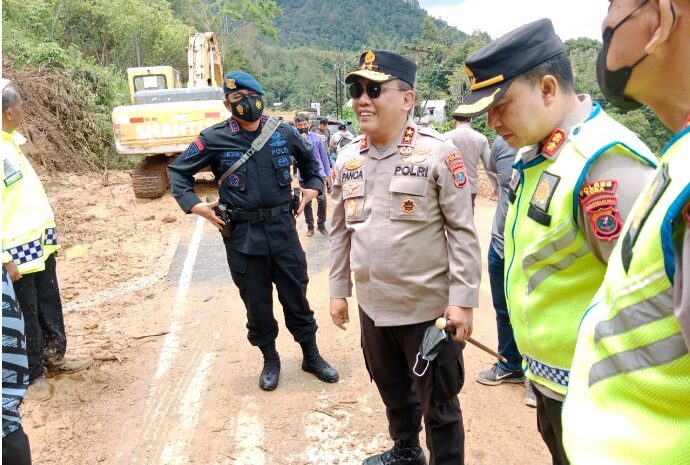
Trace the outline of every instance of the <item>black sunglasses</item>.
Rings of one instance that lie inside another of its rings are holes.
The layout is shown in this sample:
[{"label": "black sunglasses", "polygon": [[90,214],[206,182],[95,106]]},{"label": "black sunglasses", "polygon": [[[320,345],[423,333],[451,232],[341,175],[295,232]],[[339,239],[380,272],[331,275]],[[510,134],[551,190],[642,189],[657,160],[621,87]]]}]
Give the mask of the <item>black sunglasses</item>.
[{"label": "black sunglasses", "polygon": [[367,82],[365,87],[361,82],[357,81],[348,86],[350,96],[354,99],[360,98],[363,94],[365,90],[368,96],[373,99],[380,97],[382,89],[386,88],[395,90],[400,91],[406,91],[397,87],[385,86],[381,83],[372,81]]}]

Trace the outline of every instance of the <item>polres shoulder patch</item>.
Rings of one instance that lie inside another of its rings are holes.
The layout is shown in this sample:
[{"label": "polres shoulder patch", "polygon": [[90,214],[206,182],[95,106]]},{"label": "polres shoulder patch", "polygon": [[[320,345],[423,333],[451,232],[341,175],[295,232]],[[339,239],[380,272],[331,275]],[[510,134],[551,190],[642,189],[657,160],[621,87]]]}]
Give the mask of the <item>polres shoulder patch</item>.
[{"label": "polres shoulder patch", "polygon": [[459,150],[448,155],[444,160],[447,167],[453,176],[454,183],[457,188],[463,188],[467,182],[467,178],[464,161],[462,154]]},{"label": "polres shoulder patch", "polygon": [[617,203],[617,198],[616,194],[618,182],[612,179],[607,179],[588,183],[581,188],[578,195],[580,204],[589,218],[593,234],[597,239],[611,242],[619,237],[622,231],[623,223],[619,210],[615,208]]}]

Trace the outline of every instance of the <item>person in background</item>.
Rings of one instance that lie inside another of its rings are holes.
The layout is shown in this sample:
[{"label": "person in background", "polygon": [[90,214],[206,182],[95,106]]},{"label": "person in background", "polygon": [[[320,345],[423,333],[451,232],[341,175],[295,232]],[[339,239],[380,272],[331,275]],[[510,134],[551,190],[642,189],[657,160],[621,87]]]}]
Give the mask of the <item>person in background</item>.
[{"label": "person in background", "polygon": [[489,144],[486,136],[471,127],[472,118],[463,116],[456,111],[453,115],[454,125],[454,129],[444,134],[462,153],[468,178],[468,182],[472,198],[472,206],[475,207],[475,201],[477,196],[479,183],[478,178],[478,163],[481,158],[485,168],[488,163],[490,152]]},{"label": "person in background", "polygon": [[[309,115],[305,113],[300,113],[295,118],[295,126],[305,141],[312,146],[314,159],[319,163],[319,173],[323,180],[327,190],[330,190],[332,185],[331,170],[329,159],[323,139],[315,132],[310,130],[310,122]],[[317,228],[320,233],[327,237],[329,236],[329,232],[325,225],[327,217],[327,199],[324,191],[321,191],[316,198],[317,202]],[[314,219],[311,200],[305,206],[304,214],[307,227],[306,236],[311,237],[314,233]],[[300,182],[302,186],[301,174],[300,176]]]},{"label": "person in background", "polygon": [[322,139],[325,147],[330,147],[331,143],[331,136],[330,132],[328,128],[328,118],[320,118],[318,122],[318,127],[314,130]]}]

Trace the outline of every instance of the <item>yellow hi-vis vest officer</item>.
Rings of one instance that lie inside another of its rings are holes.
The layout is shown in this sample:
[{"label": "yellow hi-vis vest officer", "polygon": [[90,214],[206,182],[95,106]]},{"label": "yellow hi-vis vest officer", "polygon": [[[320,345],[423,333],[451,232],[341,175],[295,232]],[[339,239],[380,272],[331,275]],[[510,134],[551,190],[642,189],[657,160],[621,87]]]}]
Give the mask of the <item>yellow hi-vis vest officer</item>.
[{"label": "yellow hi-vis vest officer", "polygon": [[44,270],[46,259],[59,248],[53,211],[39,178],[20,148],[26,139],[16,131],[9,133],[2,131],[2,148],[0,168],[2,210],[2,240],[3,264],[13,259],[21,275]]},{"label": "yellow hi-vis vest officer", "polygon": [[[505,245],[505,281],[507,301],[516,342],[528,366],[527,376],[536,383],[564,396],[566,391],[579,323],[597,289],[601,286],[606,266],[593,253],[576,220],[581,201],[593,192],[601,196],[590,201],[603,203],[602,215],[592,214],[590,218],[599,235],[620,233],[618,211],[611,208],[609,192],[615,193],[615,180],[583,186],[589,167],[605,152],[615,149],[618,154],[637,158],[651,166],[656,166],[647,147],[631,132],[619,125],[595,105],[592,113],[583,123],[575,125],[568,134],[557,128],[543,147],[541,156],[525,163],[521,160],[514,165],[516,169],[512,198],[506,218]],[[588,209],[587,203],[581,208]]]},{"label": "yellow hi-vis vest officer", "polygon": [[563,412],[564,446],[572,463],[587,465],[602,464],[677,465],[690,463],[690,355],[674,310],[674,280],[675,268],[674,243],[690,224],[690,127],[686,127],[668,144],[654,179],[637,200],[619,241],[611,256],[603,285],[581,325],[571,376],[570,385]]}]

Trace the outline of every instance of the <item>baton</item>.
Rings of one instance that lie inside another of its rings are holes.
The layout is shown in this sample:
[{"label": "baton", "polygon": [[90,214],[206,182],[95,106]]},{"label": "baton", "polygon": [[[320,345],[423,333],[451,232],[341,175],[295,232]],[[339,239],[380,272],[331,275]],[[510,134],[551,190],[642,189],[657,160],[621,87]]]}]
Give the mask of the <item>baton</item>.
[{"label": "baton", "polygon": [[[502,356],[490,348],[483,344],[477,341],[470,337],[465,340],[468,342],[489,354],[501,361],[507,364],[507,360]],[[453,326],[448,326],[446,318],[440,317],[435,322],[435,327],[441,330],[445,330],[450,333],[454,334],[456,330]]]}]

